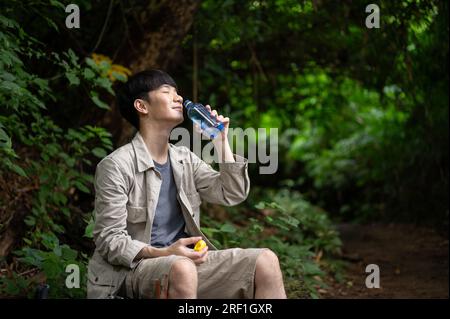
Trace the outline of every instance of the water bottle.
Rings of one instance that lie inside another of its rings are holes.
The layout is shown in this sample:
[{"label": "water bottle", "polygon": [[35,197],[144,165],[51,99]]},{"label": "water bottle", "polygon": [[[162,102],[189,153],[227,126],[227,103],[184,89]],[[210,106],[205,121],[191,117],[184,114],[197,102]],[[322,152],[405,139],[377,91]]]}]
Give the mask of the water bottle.
[{"label": "water bottle", "polygon": [[204,134],[212,139],[216,138],[219,134],[224,128],[224,124],[213,117],[210,113],[206,107],[199,103],[195,103],[189,100],[185,100],[182,105],[186,108],[188,117],[196,124],[200,127],[203,133]]}]

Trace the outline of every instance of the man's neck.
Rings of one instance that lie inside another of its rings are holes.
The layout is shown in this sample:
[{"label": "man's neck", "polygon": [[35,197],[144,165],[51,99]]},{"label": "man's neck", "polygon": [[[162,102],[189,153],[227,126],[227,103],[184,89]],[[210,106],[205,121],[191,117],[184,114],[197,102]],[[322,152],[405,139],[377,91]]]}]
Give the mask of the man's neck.
[{"label": "man's neck", "polygon": [[171,130],[172,129],[162,128],[157,125],[146,125],[141,127],[139,131],[152,158],[156,162],[161,164],[166,163],[168,155],[169,143],[169,138]]}]

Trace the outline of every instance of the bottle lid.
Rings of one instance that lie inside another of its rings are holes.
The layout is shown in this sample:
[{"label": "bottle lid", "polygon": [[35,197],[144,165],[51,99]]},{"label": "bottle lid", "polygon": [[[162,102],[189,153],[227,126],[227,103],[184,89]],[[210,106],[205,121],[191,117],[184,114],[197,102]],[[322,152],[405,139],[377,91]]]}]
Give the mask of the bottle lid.
[{"label": "bottle lid", "polygon": [[188,100],[184,100],[183,102],[183,106],[188,109],[193,106],[194,103],[192,101]]}]

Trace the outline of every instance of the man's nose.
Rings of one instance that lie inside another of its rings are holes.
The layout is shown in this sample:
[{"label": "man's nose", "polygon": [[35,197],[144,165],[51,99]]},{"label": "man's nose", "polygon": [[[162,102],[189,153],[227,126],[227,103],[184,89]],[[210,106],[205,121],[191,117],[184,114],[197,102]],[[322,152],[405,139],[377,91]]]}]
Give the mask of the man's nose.
[{"label": "man's nose", "polygon": [[183,100],[182,96],[178,95],[176,95],[174,99],[176,101],[182,103],[183,101]]}]

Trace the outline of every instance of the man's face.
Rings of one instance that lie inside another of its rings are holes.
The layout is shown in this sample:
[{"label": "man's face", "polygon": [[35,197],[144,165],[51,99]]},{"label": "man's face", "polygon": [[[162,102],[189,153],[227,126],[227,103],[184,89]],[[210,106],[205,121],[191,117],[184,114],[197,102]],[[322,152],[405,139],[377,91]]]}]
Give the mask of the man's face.
[{"label": "man's face", "polygon": [[184,119],[183,114],[183,107],[182,105],[183,99],[177,92],[175,88],[169,85],[165,84],[154,90],[149,92],[149,102],[145,102],[148,106],[148,119],[152,121],[157,121],[161,123],[166,122],[171,125],[175,126],[183,122]]}]

